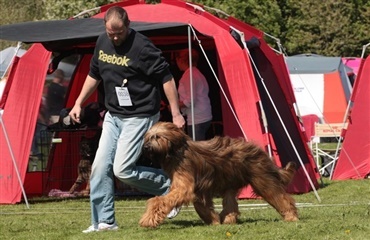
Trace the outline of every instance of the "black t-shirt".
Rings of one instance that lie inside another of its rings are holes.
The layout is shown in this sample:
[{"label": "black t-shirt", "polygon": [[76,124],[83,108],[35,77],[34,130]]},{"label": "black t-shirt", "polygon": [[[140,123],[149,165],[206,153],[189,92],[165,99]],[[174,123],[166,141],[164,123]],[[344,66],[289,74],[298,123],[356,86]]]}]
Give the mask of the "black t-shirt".
[{"label": "black t-shirt", "polygon": [[[169,65],[163,56],[161,51],[145,36],[131,29],[130,30],[129,36],[121,46],[115,46],[105,33],[99,36],[91,62],[89,75],[97,80],[102,80],[104,86],[106,107],[111,114],[122,117],[146,117],[151,116],[159,112],[160,106],[160,86],[164,83],[172,79],[173,77],[169,70]],[[116,87],[121,87],[125,78],[127,82],[124,86],[128,89],[133,106],[120,106],[118,100],[116,92]]]}]

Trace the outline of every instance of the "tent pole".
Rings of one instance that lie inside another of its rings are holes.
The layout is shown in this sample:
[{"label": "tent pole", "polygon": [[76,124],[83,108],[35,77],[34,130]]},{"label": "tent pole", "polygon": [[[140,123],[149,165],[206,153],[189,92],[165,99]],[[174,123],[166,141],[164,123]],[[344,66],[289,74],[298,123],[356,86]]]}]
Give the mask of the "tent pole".
[{"label": "tent pole", "polygon": [[[267,146],[267,151],[270,157],[273,157],[271,145],[269,137],[269,133],[268,124],[264,108],[261,100],[258,101],[259,106],[262,116],[261,115],[262,119],[263,125],[266,136]],[[244,34],[238,30],[232,27],[233,30],[239,34],[241,42],[243,45],[244,49],[247,49],[246,40],[245,42]]]},{"label": "tent pole", "polygon": [[[202,46],[201,45],[200,40],[198,39],[196,34],[194,30],[191,26],[189,23],[189,25],[193,32],[194,36],[198,41],[198,42],[207,62],[210,67],[213,74],[215,78],[216,79],[221,91],[223,94],[229,106],[231,111],[237,122],[242,132],[245,139],[248,140],[248,139],[244,131],[238,118],[237,117],[235,112],[231,105],[231,104],[224,90],[223,89],[221,84],[213,68],[212,68],[208,58]],[[307,170],[304,165],[286,129],[284,124],[282,123],[283,126],[286,133],[297,155],[301,165],[313,190],[318,201],[321,202],[321,200],[313,183],[311,179],[308,174]],[[264,83],[262,77],[261,80],[265,89],[266,90],[271,102],[272,102],[273,106],[279,117],[279,120],[282,122],[281,117],[272,101],[271,97]],[[256,68],[258,73],[259,73],[257,68]],[[252,60],[253,64],[255,63]],[[248,54],[250,56],[249,51]],[[256,67],[255,64],[254,67]]]},{"label": "tent pole", "polygon": [[366,53],[366,48],[370,46],[370,43],[369,43],[365,45],[363,45],[362,55],[361,53],[361,59],[364,59],[365,51]]},{"label": "tent pole", "polygon": [[292,147],[293,147],[294,151],[295,152],[302,167],[313,190],[315,194],[318,201],[321,202],[321,200],[313,183],[309,175],[297,150],[289,134],[283,121],[282,120],[280,115],[276,107],[276,106],[272,100],[271,96],[264,82],[264,80],[260,75],[259,77],[264,88],[272,104],[275,111],[276,112],[280,122],[281,123],[286,134]]},{"label": "tent pole", "polygon": [[268,133],[269,133],[268,129],[268,125],[266,115],[261,100],[258,101],[259,104],[262,116],[262,120],[266,135],[268,152],[271,159],[272,155],[271,144],[270,145],[269,137]]},{"label": "tent pole", "polygon": [[2,109],[0,109],[0,124],[1,124],[8,147],[13,163],[16,173],[21,189],[25,200],[26,205],[28,209],[30,208],[29,206],[27,197],[25,191],[20,175],[16,161],[14,155],[8,136],[3,120],[2,115],[4,110]]},{"label": "tent pole", "polygon": [[237,30],[237,31],[240,35],[245,50],[250,58],[253,65],[264,88],[275,111],[276,112],[280,122],[281,123],[286,134],[289,140],[302,167],[311,186],[318,201],[321,202],[320,196],[319,196],[315,187],[310,177],[296,148],[289,134],[283,121],[282,120],[280,115],[278,111],[264,82],[264,80],[260,74],[260,73],[248,49],[244,40],[244,34],[241,32]]},{"label": "tent pole", "polygon": [[[328,165],[332,164],[332,167],[330,173],[330,178],[328,179],[332,180],[334,169],[336,165],[336,163],[338,159],[338,155],[341,141],[343,138],[342,133],[338,141],[336,150],[334,158],[335,159],[328,164]],[[348,103],[347,107],[343,121],[342,129],[346,128],[345,127],[346,121],[348,118],[351,106],[353,102],[350,100]],[[354,164],[350,157],[348,156],[346,151],[345,148],[342,148],[341,150],[341,154],[346,154],[354,169],[358,176],[360,177],[360,174]]]},{"label": "tent pole", "polygon": [[[329,166],[332,165],[332,167],[330,171],[329,178],[331,181],[333,172],[337,158],[338,152],[339,152],[339,148],[342,138],[341,136],[337,137],[336,138],[337,142],[337,146],[334,158],[335,159],[331,161],[323,167],[320,169],[324,169]],[[316,107],[319,111],[323,117],[323,118],[326,123],[326,120],[323,113],[315,100],[315,99],[309,90],[302,78],[300,74],[298,74],[299,78],[301,82],[308,91],[309,94],[311,98],[314,102]],[[348,103],[344,118],[343,122],[343,126],[342,129],[344,129],[346,118],[347,120],[349,105],[351,103]],[[333,133],[334,133],[334,130],[330,124],[329,122],[328,125]],[[322,183],[322,178],[320,173],[320,178]],[[317,163],[316,162],[317,167],[319,167]],[[357,173],[358,173],[357,169],[355,169]],[[297,70],[296,67],[295,70]],[[354,167],[353,163],[352,164]]]},{"label": "tent pole", "polygon": [[193,33],[195,39],[197,39],[198,43],[208,65],[209,65],[211,72],[212,70],[213,75],[215,78],[225,99],[240,129],[242,133],[244,138],[248,141],[248,138],[243,128],[242,127],[240,122],[231,104],[229,99],[226,94],[219,80],[217,75],[212,67],[212,66],[205,52],[203,46],[202,48],[201,42],[197,36],[191,24],[189,24],[190,27]]},{"label": "tent pole", "polygon": [[12,57],[11,61],[10,61],[8,66],[6,66],[6,68],[3,74],[0,78],[0,79],[4,78],[4,77],[8,71],[14,60],[14,59],[17,55],[22,43],[20,42],[18,42],[17,45],[16,49],[15,47],[14,55]]},{"label": "tent pole", "polygon": [[194,123],[195,125],[194,118],[194,99],[193,82],[193,78],[192,59],[192,52],[191,33],[191,29],[189,25],[188,27],[188,41],[189,59],[189,64],[190,82],[190,88],[191,106],[191,114],[192,124],[192,137],[195,142],[196,137],[195,134],[195,130]]}]

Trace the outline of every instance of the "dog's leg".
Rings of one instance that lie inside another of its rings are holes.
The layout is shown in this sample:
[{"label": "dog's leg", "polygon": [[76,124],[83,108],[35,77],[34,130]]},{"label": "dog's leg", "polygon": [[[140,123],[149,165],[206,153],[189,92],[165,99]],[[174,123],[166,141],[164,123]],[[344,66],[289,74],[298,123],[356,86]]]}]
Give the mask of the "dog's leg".
[{"label": "dog's leg", "polygon": [[179,207],[183,205],[187,205],[194,200],[193,188],[193,179],[189,177],[183,177],[183,175],[176,175],[175,173],[172,183],[170,191],[167,195],[159,196],[152,198],[147,201],[147,207],[146,211],[139,222],[140,226],[145,227],[149,227],[154,228],[161,224],[164,220],[169,212],[175,207]]},{"label": "dog's leg", "polygon": [[82,192],[81,190],[81,195],[84,196],[89,196],[90,192],[90,180],[91,168],[85,172],[82,176],[83,176],[83,182],[86,182],[86,186],[84,190]]},{"label": "dog's leg", "polygon": [[283,205],[279,204],[280,213],[282,217],[283,217],[285,221],[290,221],[290,222],[299,220],[298,216],[298,212],[296,207],[295,205],[295,201],[289,194],[285,193],[286,194],[283,194],[280,201],[278,202],[282,201]]},{"label": "dog's leg", "polygon": [[200,217],[206,224],[211,225],[216,225],[220,224],[220,218],[218,214],[215,210],[213,200],[212,202],[212,197],[208,196],[203,196],[205,197],[198,197],[193,203],[194,207],[196,211]]},{"label": "dog's leg", "polygon": [[79,175],[72,187],[70,188],[69,193],[72,194],[77,190],[84,181],[82,177],[81,175],[80,177],[80,173]]},{"label": "dog's leg", "polygon": [[139,222],[140,226],[154,228],[160,225],[164,220],[169,212],[175,207],[183,206],[182,205],[183,201],[178,201],[181,199],[180,195],[182,194],[176,191],[170,191],[167,195],[154,197],[149,199],[147,203],[146,211],[142,217]]},{"label": "dog's leg", "polygon": [[85,190],[86,196],[89,196],[90,192],[90,182],[88,179],[86,182],[86,186]]},{"label": "dog's leg", "polygon": [[285,221],[297,221],[298,217],[297,208],[296,208],[294,199],[286,192],[285,187],[278,183],[272,177],[267,177],[263,179],[258,179],[251,182],[251,184],[255,192],[260,196],[273,207],[277,210],[279,214],[283,217]]},{"label": "dog's leg", "polygon": [[70,194],[73,194],[77,188],[78,186],[77,182],[75,182],[72,186],[69,191]]},{"label": "dog's leg", "polygon": [[226,224],[234,224],[237,222],[237,218],[240,214],[239,209],[238,211],[237,195],[237,191],[231,190],[229,190],[224,194],[223,199],[223,203],[222,201],[223,208],[222,212],[220,214],[221,223]]},{"label": "dog's leg", "polygon": [[146,211],[139,221],[140,226],[145,227],[149,227],[154,228],[161,224],[164,220],[166,216],[167,212],[171,211],[170,210],[166,210],[170,208],[167,203],[166,198],[165,196],[158,196],[156,197],[150,198],[147,202]]},{"label": "dog's leg", "polygon": [[90,195],[90,185],[89,181],[85,180],[86,184],[86,188],[78,193],[77,196],[81,196],[86,197]]}]

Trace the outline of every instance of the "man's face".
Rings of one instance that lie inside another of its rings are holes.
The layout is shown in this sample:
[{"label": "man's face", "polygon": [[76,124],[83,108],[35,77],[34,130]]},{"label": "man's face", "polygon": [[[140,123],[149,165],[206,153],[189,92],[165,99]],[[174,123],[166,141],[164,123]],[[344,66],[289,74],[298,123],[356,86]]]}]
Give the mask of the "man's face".
[{"label": "man's face", "polygon": [[124,26],[124,24],[122,23],[117,24],[110,20],[111,21],[107,21],[105,25],[106,29],[106,34],[107,32],[108,37],[112,42],[115,46],[120,46],[126,39],[128,35],[128,27]]}]

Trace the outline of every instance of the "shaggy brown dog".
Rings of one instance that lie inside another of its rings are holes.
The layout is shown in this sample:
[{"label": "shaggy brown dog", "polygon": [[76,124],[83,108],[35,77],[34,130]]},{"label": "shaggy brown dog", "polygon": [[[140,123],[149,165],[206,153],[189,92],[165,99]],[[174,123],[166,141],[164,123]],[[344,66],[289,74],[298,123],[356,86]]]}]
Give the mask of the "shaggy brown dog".
[{"label": "shaggy brown dog", "polygon": [[[278,211],[285,221],[297,221],[298,217],[294,199],[284,190],[295,173],[295,164],[291,162],[283,169],[279,169],[262,149],[253,143],[228,137],[216,137],[207,141],[193,141],[180,129],[171,123],[159,122],[152,127],[145,135],[143,153],[153,161],[158,160],[163,170],[169,175],[172,182],[168,195],[154,197],[147,201],[147,208],[139,223],[143,227],[156,227],[163,222],[167,215],[173,208],[192,203],[200,218],[207,224],[236,224],[239,213],[237,198],[240,189],[249,184],[253,187],[254,191]],[[220,214],[215,212],[213,200],[214,197],[223,197],[222,203],[223,209]]]}]

